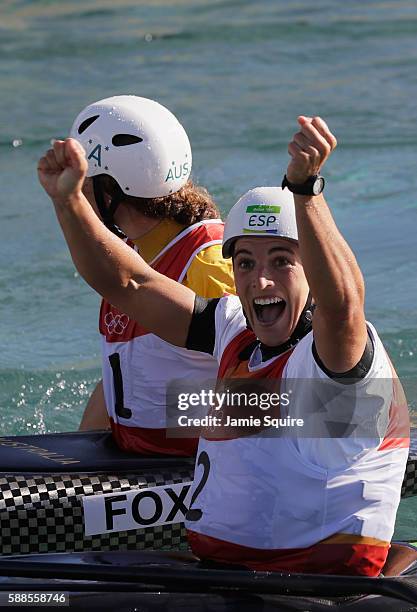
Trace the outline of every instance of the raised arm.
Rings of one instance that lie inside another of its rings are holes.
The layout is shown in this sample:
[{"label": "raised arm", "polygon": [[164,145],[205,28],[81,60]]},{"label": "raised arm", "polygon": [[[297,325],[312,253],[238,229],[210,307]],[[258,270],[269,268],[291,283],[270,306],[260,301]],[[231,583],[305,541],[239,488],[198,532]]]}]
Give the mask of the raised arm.
[{"label": "raised arm", "polygon": [[82,192],[82,186],[88,169],[84,151],[80,144],[74,139],[68,139],[64,141],[56,141],[53,146],[38,163],[38,175],[41,184],[52,200],[75,266],[84,279],[101,295],[108,301],[152,332],[169,342],[184,347],[192,315],[194,303],[194,294],[191,290],[160,274],[148,266],[140,256],[106,228],[96,215]]},{"label": "raised arm", "polygon": [[[347,372],[357,364],[362,356],[366,345],[367,335],[364,311],[364,284],[362,275],[353,253],[336,226],[328,206],[322,194],[315,196],[294,195],[301,256],[305,272],[316,307],[313,320],[313,327],[316,347],[320,358],[326,367],[333,372]],[[291,183],[300,184],[305,182],[309,176],[317,174],[337,144],[336,140],[323,120],[318,117],[312,118],[301,116],[298,119],[300,130],[294,137],[288,148],[291,158],[287,171],[287,178]]]}]

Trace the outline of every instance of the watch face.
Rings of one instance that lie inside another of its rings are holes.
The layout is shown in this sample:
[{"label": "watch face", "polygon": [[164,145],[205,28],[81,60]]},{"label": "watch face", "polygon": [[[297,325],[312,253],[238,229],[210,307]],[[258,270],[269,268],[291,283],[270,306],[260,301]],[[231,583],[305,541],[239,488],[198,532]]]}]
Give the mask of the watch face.
[{"label": "watch face", "polygon": [[322,177],[317,177],[313,184],[312,189],[314,195],[318,195],[323,191],[324,187],[324,178]]}]

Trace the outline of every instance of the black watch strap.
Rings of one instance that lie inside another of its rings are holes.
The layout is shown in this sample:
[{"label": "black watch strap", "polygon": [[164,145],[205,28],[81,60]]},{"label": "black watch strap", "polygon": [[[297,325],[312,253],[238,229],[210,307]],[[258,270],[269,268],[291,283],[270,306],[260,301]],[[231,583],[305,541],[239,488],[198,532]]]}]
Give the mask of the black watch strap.
[{"label": "black watch strap", "polygon": [[293,193],[300,195],[318,195],[324,190],[325,181],[323,177],[318,174],[309,177],[304,183],[298,184],[290,183],[285,174],[281,186],[283,189],[286,187]]}]

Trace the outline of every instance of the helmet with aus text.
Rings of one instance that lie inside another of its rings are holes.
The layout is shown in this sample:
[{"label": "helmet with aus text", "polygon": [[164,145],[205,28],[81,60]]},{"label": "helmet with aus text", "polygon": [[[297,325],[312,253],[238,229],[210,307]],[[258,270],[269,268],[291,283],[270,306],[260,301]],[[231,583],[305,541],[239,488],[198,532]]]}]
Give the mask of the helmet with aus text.
[{"label": "helmet with aus text", "polygon": [[87,177],[93,177],[104,174],[111,176],[119,185],[121,191],[126,195],[143,198],[152,198],[163,197],[176,192],[185,185],[191,172],[192,160],[191,146],[184,128],[170,111],[159,103],[149,99],[132,95],[121,95],[104,99],[91,104],[82,110],[73,123],[70,135],[81,143],[86,152],[88,163]]},{"label": "helmet with aus text", "polygon": [[279,187],[257,187],[244,194],[231,209],[226,219],[223,240],[223,257],[228,258],[232,257],[234,242],[241,237],[278,237],[298,241],[298,235],[293,194],[288,189]]}]

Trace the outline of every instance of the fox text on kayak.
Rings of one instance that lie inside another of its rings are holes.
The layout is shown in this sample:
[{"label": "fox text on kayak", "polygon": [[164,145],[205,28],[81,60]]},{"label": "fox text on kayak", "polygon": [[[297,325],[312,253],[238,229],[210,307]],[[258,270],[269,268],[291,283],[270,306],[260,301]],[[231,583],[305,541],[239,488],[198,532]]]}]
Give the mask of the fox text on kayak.
[{"label": "fox text on kayak", "polygon": [[166,525],[183,522],[190,504],[192,482],[180,483],[137,490],[131,490],[103,495],[85,496],[83,500],[85,535],[88,536],[106,533]]}]

